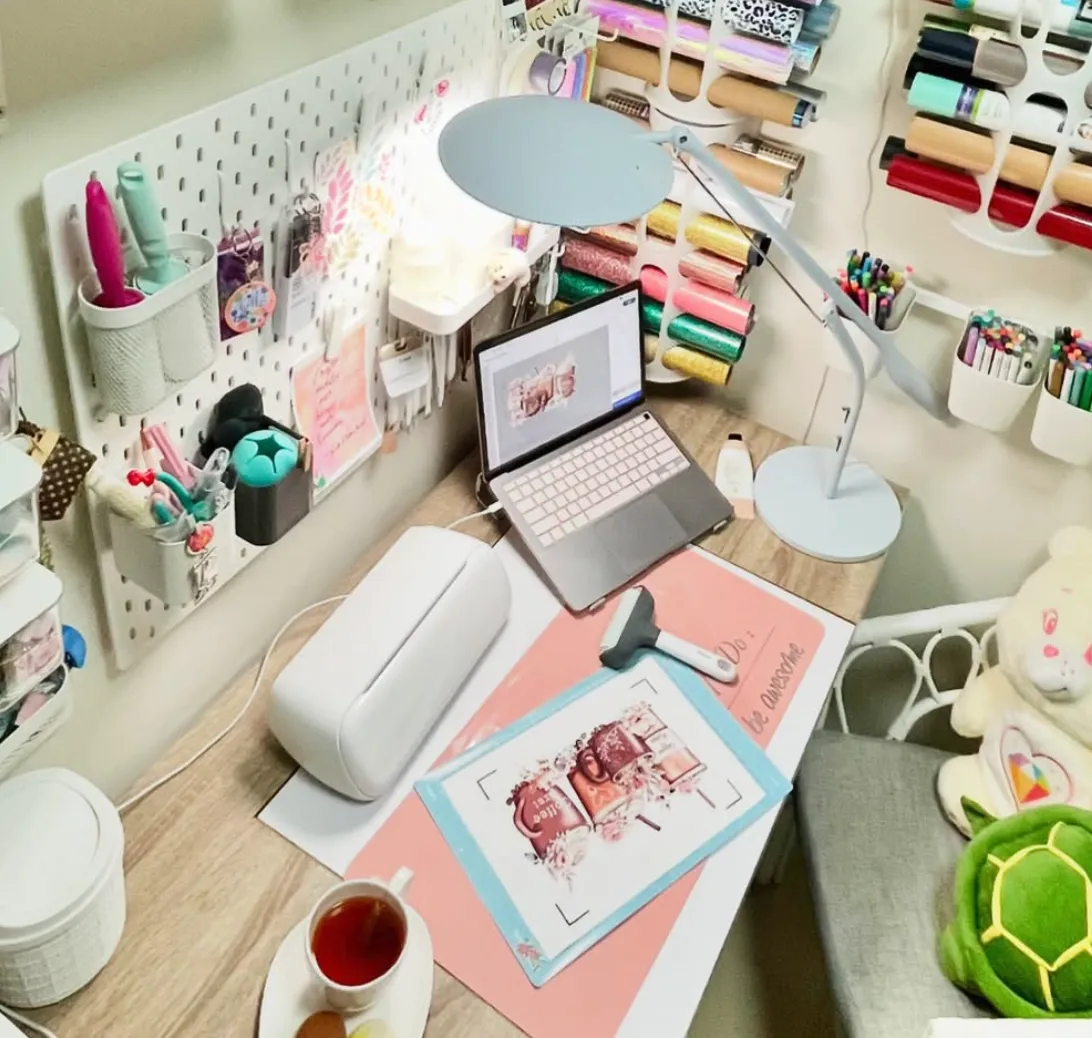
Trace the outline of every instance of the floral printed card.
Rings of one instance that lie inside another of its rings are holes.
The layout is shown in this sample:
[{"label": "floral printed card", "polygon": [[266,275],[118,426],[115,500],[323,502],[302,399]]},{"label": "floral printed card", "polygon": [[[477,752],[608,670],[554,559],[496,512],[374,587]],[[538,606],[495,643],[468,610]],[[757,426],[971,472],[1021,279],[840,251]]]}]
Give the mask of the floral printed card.
[{"label": "floral printed card", "polygon": [[538,988],[691,869],[780,802],[790,790],[790,785],[693,670],[661,656],[647,653],[625,672],[601,671],[446,764],[416,784],[417,791],[531,982]]}]

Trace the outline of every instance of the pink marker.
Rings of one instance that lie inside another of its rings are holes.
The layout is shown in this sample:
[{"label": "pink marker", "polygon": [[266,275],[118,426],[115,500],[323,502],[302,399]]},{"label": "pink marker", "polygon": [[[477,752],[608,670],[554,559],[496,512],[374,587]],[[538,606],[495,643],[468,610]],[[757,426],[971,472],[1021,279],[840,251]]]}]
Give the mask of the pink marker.
[{"label": "pink marker", "polygon": [[162,460],[162,470],[178,479],[187,490],[193,487],[194,477],[191,468],[176,447],[165,425],[160,424],[147,427],[144,431],[144,435],[160,453]]},{"label": "pink marker", "polygon": [[100,286],[100,293],[93,301],[94,305],[105,308],[122,308],[140,303],[144,298],[142,293],[125,285],[123,256],[119,232],[112,204],[101,182],[92,178],[86,185],[85,225],[91,255]]}]

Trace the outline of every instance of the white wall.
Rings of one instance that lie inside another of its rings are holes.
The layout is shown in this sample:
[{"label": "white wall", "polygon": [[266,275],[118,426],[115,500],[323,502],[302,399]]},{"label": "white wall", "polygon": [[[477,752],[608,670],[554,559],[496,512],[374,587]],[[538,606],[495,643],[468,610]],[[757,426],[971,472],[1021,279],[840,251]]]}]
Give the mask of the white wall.
[{"label": "white wall", "polygon": [[[445,6],[443,0],[271,0],[145,0],[136,6],[116,0],[18,0],[0,5],[0,28],[9,98],[8,133],[0,138],[0,304],[24,334],[19,354],[21,401],[32,420],[69,427],[68,395],[51,292],[38,193],[44,174],[85,154],[348,47]],[[124,788],[262,646],[286,617],[322,594],[354,558],[446,472],[468,447],[473,418],[466,392],[460,392],[433,419],[418,426],[394,455],[374,458],[287,537],[233,581],[139,665],[120,675],[109,666],[99,614],[99,590],[84,507],[80,501],[68,521],[50,526],[57,569],[65,584],[63,615],[89,638],[90,665],[74,677],[76,717],[34,756],[33,766],[61,762],[87,775],[112,794]]]},{"label": "white wall", "polygon": [[[25,333],[20,365],[27,411],[38,421],[66,423],[67,394],[49,291],[37,191],[46,171],[95,149],[443,7],[443,0],[188,0],[186,4],[144,0],[138,18],[122,0],[16,0],[0,6],[0,25],[10,97],[11,128],[0,144],[0,302]],[[54,529],[58,567],[66,585],[65,615],[90,637],[93,662],[76,680],[78,716],[36,756],[34,763],[65,762],[115,792],[131,780],[261,646],[284,617],[320,595],[337,573],[424,490],[465,446],[470,420],[464,399],[410,437],[399,453],[355,477],[289,538],[225,589],[144,663],[119,677],[106,667],[97,612],[97,589],[84,516]],[[1084,519],[1092,505],[1092,477],[1036,453],[1027,440],[1030,413],[1005,437],[966,427],[944,428],[906,403],[883,377],[869,389],[856,452],[913,492],[906,523],[873,599],[873,613],[1004,593],[1022,578],[1056,525]],[[793,229],[832,270],[847,248],[860,244],[870,147],[878,131],[881,93],[879,74],[893,3],[901,10],[891,74],[900,80],[922,7],[911,0],[843,1],[843,21],[814,78],[830,94],[820,121],[803,133],[780,132],[810,152]],[[867,243],[886,256],[911,263],[931,285],[967,302],[1002,307],[1042,325],[1079,324],[1090,316],[1083,292],[1092,258],[1072,248],[1049,260],[1027,261],[991,254],[953,231],[942,207],[886,189],[878,174]],[[823,442],[835,428],[849,382],[837,372],[827,373],[825,334],[767,268],[753,282],[761,320],[726,396],[729,405],[797,437]],[[901,344],[943,387],[957,327],[914,318]],[[888,132],[902,132],[909,116],[896,89],[887,116]]]}]

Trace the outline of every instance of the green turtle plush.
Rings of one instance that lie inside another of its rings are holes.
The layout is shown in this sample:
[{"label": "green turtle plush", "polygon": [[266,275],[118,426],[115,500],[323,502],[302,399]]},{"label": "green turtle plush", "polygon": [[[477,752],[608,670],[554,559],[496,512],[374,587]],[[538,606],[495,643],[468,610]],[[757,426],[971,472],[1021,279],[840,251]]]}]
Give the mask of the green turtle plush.
[{"label": "green turtle plush", "polygon": [[1092,812],[1065,805],[1045,806],[996,821],[974,802],[964,798],[963,808],[975,834],[959,863],[955,885],[956,918],[941,938],[941,961],[945,973],[957,986],[986,998],[1003,1016],[1022,1018],[1092,1018]]}]

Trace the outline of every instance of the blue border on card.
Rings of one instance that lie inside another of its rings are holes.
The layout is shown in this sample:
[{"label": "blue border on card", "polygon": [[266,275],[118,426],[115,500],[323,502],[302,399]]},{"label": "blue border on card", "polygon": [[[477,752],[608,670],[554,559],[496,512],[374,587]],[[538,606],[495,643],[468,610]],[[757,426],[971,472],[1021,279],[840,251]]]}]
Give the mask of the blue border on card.
[{"label": "blue border on card", "polygon": [[529,927],[505,890],[490,863],[444,791],[443,781],[618,675],[617,671],[601,670],[415,783],[416,791],[462,865],[533,986],[540,987],[668,887],[782,801],[793,787],[749,736],[699,676],[689,668],[658,653],[643,652],[639,658],[653,657],[763,790],[762,800],[618,909],[601,924],[551,958],[522,955],[517,949],[521,946],[537,947]]}]

